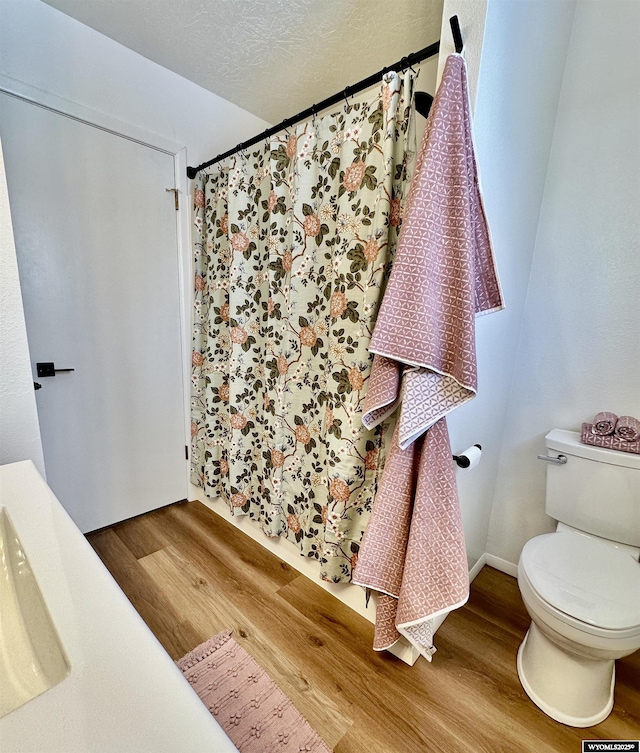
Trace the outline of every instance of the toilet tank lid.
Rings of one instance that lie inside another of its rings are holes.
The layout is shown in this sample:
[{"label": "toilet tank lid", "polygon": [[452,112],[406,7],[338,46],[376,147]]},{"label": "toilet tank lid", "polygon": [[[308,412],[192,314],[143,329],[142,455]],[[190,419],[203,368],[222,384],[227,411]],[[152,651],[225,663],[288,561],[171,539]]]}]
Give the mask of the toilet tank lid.
[{"label": "toilet tank lid", "polygon": [[580,441],[580,433],[572,431],[558,429],[554,429],[545,436],[545,442],[548,449],[556,451],[561,454],[581,457],[599,462],[640,470],[640,454],[623,452],[584,444]]},{"label": "toilet tank lid", "polygon": [[629,555],[607,544],[579,534],[570,532],[557,532],[538,536],[528,541],[523,550],[522,557],[527,576],[534,590],[545,600],[557,609],[584,623],[609,630],[623,630],[640,626],[640,564]]}]

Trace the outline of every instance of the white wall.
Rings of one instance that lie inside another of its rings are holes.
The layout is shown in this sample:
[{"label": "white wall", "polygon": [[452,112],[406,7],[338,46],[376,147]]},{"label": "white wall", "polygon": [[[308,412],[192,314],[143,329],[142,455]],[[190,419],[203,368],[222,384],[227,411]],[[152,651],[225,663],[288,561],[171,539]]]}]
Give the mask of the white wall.
[{"label": "white wall", "polygon": [[[203,161],[267,127],[266,123],[247,112],[146,59],[37,0],[0,0],[0,82],[14,89],[24,89],[43,101],[49,101],[52,94],[57,98],[56,106],[69,102],[73,111],[76,104],[107,115],[112,126],[119,121],[186,146],[188,159],[193,165]],[[11,226],[2,216],[2,229],[0,343],[2,378],[0,385],[0,463],[31,457],[43,474],[44,469],[29,360]],[[5,212],[6,194],[2,194]]]},{"label": "white wall", "polygon": [[9,77],[185,145],[190,164],[198,164],[229,148],[266,128],[265,122],[240,108],[145,58],[38,0],[0,0],[0,73]]},{"label": "white wall", "polygon": [[[553,529],[554,523],[544,514],[545,464],[535,456],[545,451],[544,436],[553,427],[577,430],[600,409],[640,416],[640,251],[639,247],[640,167],[640,92],[637,79],[640,68],[640,4],[635,0],[578,0],[566,65],[549,164],[505,430],[487,550],[515,564],[527,539]],[[541,71],[542,55],[532,53],[529,61],[533,71]]]},{"label": "white wall", "polygon": [[20,289],[2,148],[0,142],[0,300],[3,306],[0,315],[0,464],[31,459],[44,476],[44,464],[24,317]]},{"label": "white wall", "polygon": [[[485,551],[507,408],[507,398],[513,377],[515,358],[550,149],[574,3],[561,0],[540,0],[516,3],[511,0],[488,0],[477,88],[474,130],[486,209],[506,303],[506,310],[477,319],[478,397],[448,417],[453,450],[458,452],[475,443],[483,445],[483,457],[479,466],[471,471],[459,470],[457,475],[469,562],[472,567]],[[483,4],[467,0],[445,0],[442,39],[450,39],[449,16],[458,13],[465,42],[465,55],[469,62],[470,88],[475,78],[470,62],[479,58],[475,45],[482,43],[482,37],[473,28],[471,23]],[[445,52],[452,49],[450,42],[445,40]]]}]

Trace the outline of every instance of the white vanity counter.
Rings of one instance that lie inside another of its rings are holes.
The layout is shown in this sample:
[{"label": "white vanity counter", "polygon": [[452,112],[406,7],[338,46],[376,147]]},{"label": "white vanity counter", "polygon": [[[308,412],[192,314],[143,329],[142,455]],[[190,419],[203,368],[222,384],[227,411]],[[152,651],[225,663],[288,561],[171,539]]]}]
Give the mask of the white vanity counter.
[{"label": "white vanity counter", "polygon": [[5,505],[38,583],[70,665],[69,675],[51,688],[0,719],[0,753],[162,753],[235,753],[236,749],[140,617],[29,460],[0,467],[0,507]]}]

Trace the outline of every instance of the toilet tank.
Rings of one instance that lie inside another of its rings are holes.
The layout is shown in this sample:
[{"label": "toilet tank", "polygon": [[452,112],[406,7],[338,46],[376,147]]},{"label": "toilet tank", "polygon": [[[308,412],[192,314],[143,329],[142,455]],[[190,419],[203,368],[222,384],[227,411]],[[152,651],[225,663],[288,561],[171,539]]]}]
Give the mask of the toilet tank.
[{"label": "toilet tank", "polygon": [[546,487],[546,511],[553,519],[586,532],[616,542],[640,547],[640,455],[616,451],[582,444],[579,433],[554,429],[545,438],[549,456],[565,455],[568,461],[563,465],[548,463]]}]

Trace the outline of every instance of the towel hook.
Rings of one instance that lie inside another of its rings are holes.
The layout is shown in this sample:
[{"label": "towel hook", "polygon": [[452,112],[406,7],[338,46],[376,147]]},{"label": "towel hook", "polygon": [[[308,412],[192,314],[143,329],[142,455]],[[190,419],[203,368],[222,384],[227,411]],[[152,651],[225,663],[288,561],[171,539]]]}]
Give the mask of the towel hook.
[{"label": "towel hook", "polygon": [[458,16],[456,14],[450,18],[450,24],[452,32],[455,48],[456,53],[461,53],[463,49],[464,45],[459,22]]}]

